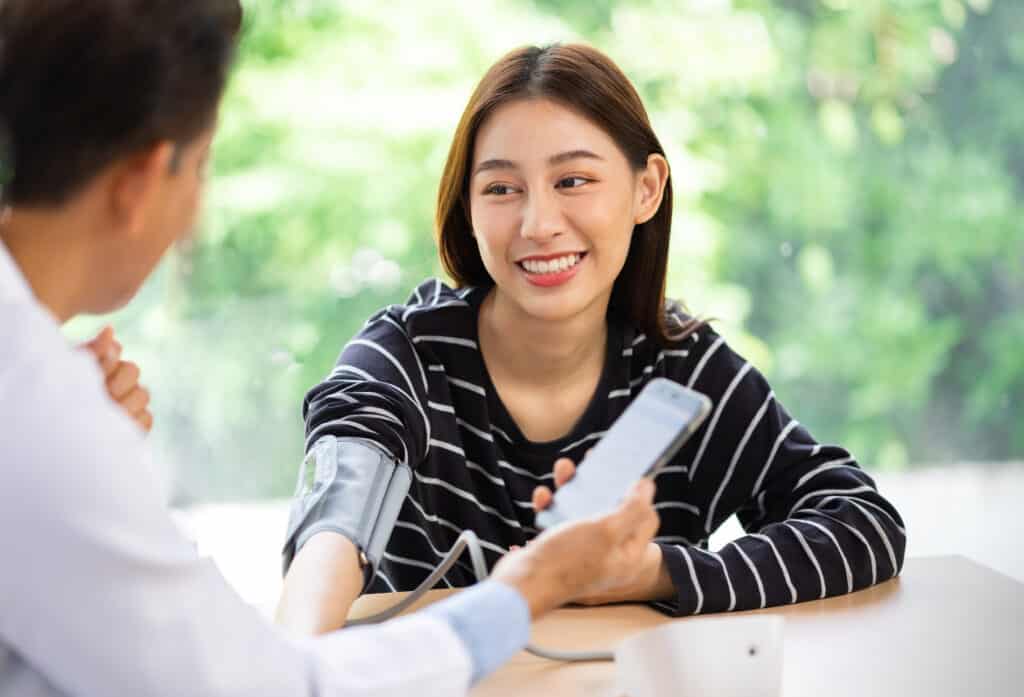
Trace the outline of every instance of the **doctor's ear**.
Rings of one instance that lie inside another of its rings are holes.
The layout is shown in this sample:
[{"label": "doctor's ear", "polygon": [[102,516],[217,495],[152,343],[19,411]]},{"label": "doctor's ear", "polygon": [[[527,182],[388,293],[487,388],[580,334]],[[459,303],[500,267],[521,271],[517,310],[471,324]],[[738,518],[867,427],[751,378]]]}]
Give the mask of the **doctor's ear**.
[{"label": "doctor's ear", "polygon": [[670,174],[669,164],[664,156],[654,153],[648,157],[647,165],[637,172],[636,187],[636,195],[634,203],[635,214],[634,219],[635,224],[643,224],[650,220],[659,210]]},{"label": "doctor's ear", "polygon": [[124,157],[113,165],[110,174],[110,208],[119,230],[131,237],[137,237],[145,233],[147,221],[166,178],[173,175],[173,171],[177,166],[177,148],[169,141],[162,141]]}]

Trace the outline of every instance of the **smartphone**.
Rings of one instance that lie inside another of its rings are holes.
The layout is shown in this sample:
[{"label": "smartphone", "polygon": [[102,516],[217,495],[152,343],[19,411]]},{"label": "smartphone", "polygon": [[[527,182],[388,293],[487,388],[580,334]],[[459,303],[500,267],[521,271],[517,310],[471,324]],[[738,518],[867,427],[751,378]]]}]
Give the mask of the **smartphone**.
[{"label": "smartphone", "polygon": [[643,476],[653,476],[670,461],[706,418],[711,408],[711,402],[706,396],[666,378],[656,378],[650,381],[579,465],[573,478],[557,491],[550,506],[536,515],[536,523],[538,528],[547,528],[565,521],[609,513],[616,508],[633,484]]}]

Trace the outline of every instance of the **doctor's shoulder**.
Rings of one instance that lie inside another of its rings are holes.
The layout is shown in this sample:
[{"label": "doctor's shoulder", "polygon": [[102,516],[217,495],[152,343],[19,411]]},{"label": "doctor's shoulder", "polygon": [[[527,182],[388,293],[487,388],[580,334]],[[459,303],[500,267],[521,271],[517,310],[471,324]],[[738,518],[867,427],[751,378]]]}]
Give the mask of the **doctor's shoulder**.
[{"label": "doctor's shoulder", "polygon": [[102,376],[94,360],[85,352],[72,347],[51,318],[27,306],[0,303],[0,316],[5,326],[5,339],[0,345],[0,458],[5,464],[0,473],[0,487],[14,494],[23,486],[27,490],[52,488],[56,476],[64,477],[67,483],[78,479],[78,475],[89,476],[89,470],[102,464],[111,450],[142,450],[143,433],[123,416],[107,395]]}]

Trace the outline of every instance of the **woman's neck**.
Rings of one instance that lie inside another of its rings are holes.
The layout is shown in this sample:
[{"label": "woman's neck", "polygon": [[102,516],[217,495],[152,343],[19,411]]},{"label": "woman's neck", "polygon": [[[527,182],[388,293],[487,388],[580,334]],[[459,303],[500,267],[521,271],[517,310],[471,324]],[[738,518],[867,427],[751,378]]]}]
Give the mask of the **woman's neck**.
[{"label": "woman's neck", "polygon": [[565,320],[545,320],[531,316],[494,287],[481,304],[479,323],[481,350],[492,378],[512,380],[518,385],[542,389],[575,384],[583,376],[591,376],[603,368],[607,338],[607,303],[598,301],[576,316]]}]

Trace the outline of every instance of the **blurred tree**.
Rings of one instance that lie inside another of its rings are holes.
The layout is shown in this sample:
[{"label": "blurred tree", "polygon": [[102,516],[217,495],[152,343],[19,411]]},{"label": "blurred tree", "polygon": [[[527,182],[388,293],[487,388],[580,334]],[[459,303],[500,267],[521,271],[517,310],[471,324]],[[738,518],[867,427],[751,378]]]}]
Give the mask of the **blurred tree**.
[{"label": "blurred tree", "polygon": [[250,0],[238,69],[223,110],[207,213],[199,238],[160,273],[118,323],[155,394],[157,448],[176,468],[179,499],[287,494],[302,450],[301,395],[329,370],[342,345],[376,308],[403,299],[421,278],[440,273],[430,227],[437,181],[455,123],[475,83],[497,56],[520,44],[586,40],[608,52],[638,84],[672,163],[678,196],[669,290],[698,313],[721,318],[721,330],[769,376],[783,402],[822,439],[844,443],[869,465],[1018,458],[1024,455],[1024,358],[1024,239],[1020,196],[1024,183],[1024,4],[1007,0],[536,0],[375,4],[344,0]]},{"label": "blurred tree", "polygon": [[[1020,196],[1024,120],[1012,106],[1022,97],[1020,31],[1024,26],[1024,5],[1014,3],[952,2],[832,2],[786,4],[771,26],[791,76],[771,97],[707,105],[715,112],[732,107],[701,144],[719,154],[730,176],[706,199],[713,216],[722,223],[726,250],[716,259],[718,277],[748,286],[754,299],[747,327],[774,349],[776,386],[825,437],[845,442],[870,463],[896,466],[911,462],[1018,458],[1024,450],[1019,411],[1024,401],[1021,306],[1024,297],[1024,234]],[[761,119],[760,136],[731,148],[747,110]]]}]

